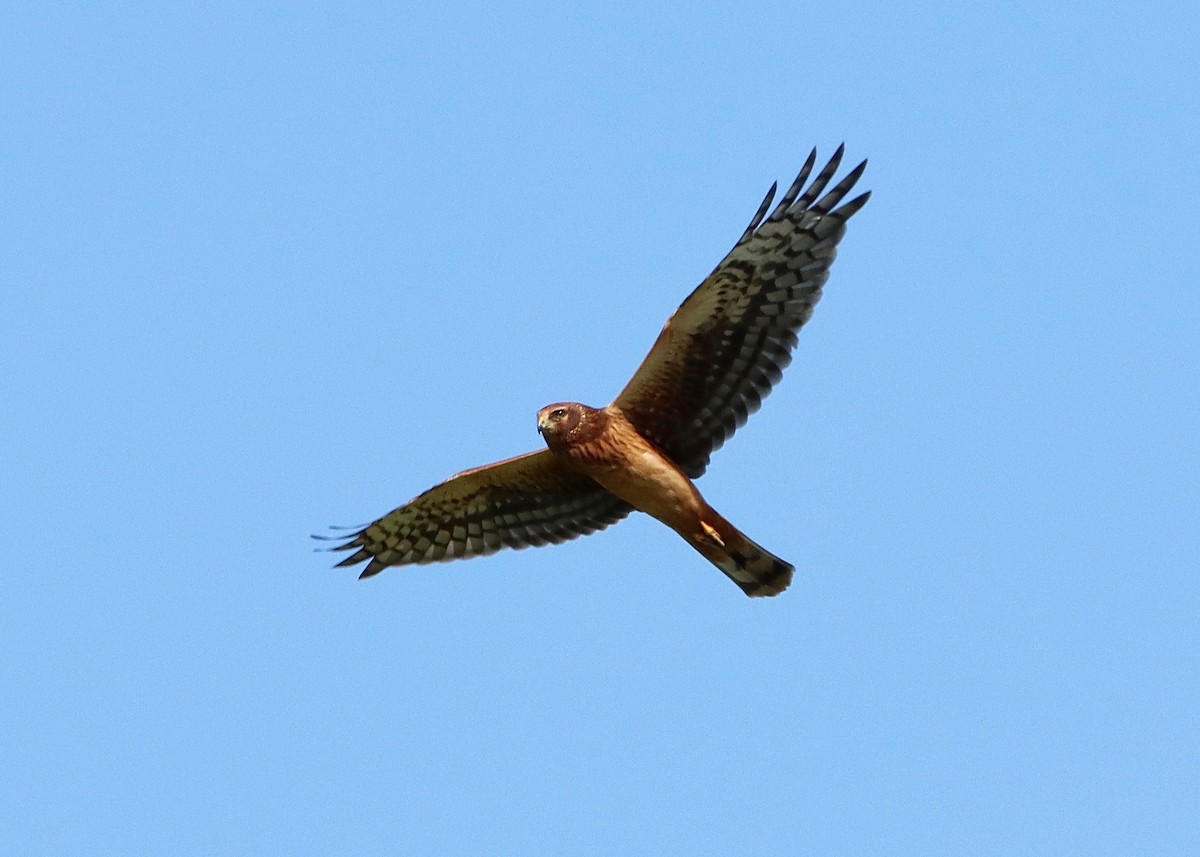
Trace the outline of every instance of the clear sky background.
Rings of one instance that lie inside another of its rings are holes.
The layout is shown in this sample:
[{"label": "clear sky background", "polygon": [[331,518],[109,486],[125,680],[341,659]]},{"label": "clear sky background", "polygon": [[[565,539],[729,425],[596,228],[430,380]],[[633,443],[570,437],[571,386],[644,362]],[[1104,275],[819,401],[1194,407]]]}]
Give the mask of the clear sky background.
[{"label": "clear sky background", "polygon": [[[0,15],[0,432],[0,496],[8,542],[0,607],[0,830],[12,854],[1194,854],[1200,852],[1200,556],[1198,154],[1200,139],[1199,14],[1191,4],[1026,3],[476,4],[6,4]],[[717,457],[700,487],[718,510],[799,568],[784,597],[750,601],[671,532],[643,516],[563,546],[389,572],[364,583],[311,549],[310,532],[369,521],[458,470],[538,447],[534,413],[551,400],[609,401],[641,359],[667,316],[734,243],[772,180],[790,180],[813,144],[826,156],[843,140],[874,199],[852,223],[828,287],[779,389]]]}]

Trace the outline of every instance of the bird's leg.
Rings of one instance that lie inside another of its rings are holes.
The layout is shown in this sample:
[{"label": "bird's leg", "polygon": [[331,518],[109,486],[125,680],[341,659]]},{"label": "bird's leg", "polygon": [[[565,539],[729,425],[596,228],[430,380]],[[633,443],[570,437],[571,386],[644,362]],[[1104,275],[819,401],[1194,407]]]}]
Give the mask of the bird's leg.
[{"label": "bird's leg", "polygon": [[701,520],[700,523],[702,529],[706,535],[718,545],[724,547],[725,543],[715,529],[705,521]]}]

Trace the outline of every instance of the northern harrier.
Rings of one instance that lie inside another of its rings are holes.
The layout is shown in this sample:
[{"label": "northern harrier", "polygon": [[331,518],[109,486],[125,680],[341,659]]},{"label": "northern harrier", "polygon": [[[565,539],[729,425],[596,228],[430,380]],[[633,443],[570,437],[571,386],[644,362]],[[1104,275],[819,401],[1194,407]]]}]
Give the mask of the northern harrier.
[{"label": "northern harrier", "polygon": [[548,448],[457,474],[353,534],[333,550],[355,550],[339,566],[369,562],[360,577],[375,575],[388,566],[430,563],[564,541],[602,529],[638,509],[671,527],[750,596],[778,595],[790,584],[794,567],[752,541],[711,508],[691,481],[704,473],[711,456],[759,406],[790,361],[798,331],[813,313],[849,218],[867,203],[869,192],[842,204],[864,170],[865,160],[822,196],[842,161],[842,147],[805,189],[816,159],[815,149],[776,208],[766,216],[777,187],[773,184],[748,227],[728,255],[670,317],[643,363],[612,403],[598,409],[570,402],[549,405],[538,412],[538,428]]}]

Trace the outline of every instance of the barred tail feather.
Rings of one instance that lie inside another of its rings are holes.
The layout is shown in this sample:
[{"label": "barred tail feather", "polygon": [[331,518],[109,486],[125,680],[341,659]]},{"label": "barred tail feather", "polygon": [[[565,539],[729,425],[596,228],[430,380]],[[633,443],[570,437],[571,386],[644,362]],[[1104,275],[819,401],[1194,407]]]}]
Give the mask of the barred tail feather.
[{"label": "barred tail feather", "polygon": [[794,567],[750,539],[718,515],[714,513],[705,517],[705,531],[688,540],[701,554],[720,569],[750,597],[774,596],[783,592],[791,583]]}]

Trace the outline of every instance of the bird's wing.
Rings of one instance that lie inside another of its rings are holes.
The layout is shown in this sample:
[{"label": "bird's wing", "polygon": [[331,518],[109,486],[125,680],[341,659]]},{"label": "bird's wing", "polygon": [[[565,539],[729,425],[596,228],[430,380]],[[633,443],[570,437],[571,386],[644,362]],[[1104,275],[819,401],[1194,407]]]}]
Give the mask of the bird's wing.
[{"label": "bird's wing", "polygon": [[572,471],[560,463],[549,450],[540,450],[457,474],[353,534],[333,550],[357,550],[337,565],[348,566],[370,561],[359,577],[369,577],[392,565],[421,564],[491,554],[504,547],[519,548],[562,542],[600,530],[626,516],[632,508],[584,475]]},{"label": "bird's wing", "polygon": [[711,456],[759,406],[790,361],[800,327],[809,319],[828,275],[848,219],[867,203],[869,192],[840,205],[866,167],[866,160],[822,196],[840,164],[844,148],[840,147],[820,174],[804,189],[815,162],[815,149],[777,207],[764,219],[777,188],[773,185],[745,232],[728,255],[671,316],[642,364],[614,402],[636,428],[694,479],[703,473]]}]

